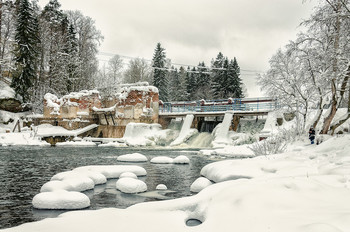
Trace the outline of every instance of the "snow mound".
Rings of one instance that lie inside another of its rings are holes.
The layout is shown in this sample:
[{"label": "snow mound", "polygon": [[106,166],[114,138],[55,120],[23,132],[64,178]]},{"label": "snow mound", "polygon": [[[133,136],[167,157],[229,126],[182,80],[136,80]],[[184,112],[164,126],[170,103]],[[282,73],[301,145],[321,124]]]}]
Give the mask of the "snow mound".
[{"label": "snow mound", "polygon": [[118,161],[127,162],[146,162],[148,161],[147,157],[139,153],[131,153],[133,154],[128,154],[122,155],[117,158]]},{"label": "snow mound", "polygon": [[36,137],[34,137],[32,133],[28,132],[25,132],[21,133],[4,133],[0,135],[0,145],[5,146],[51,146],[50,144],[45,141],[43,141],[40,139]]},{"label": "snow mound", "polygon": [[173,159],[169,157],[161,156],[156,157],[152,158],[150,162],[152,163],[161,164],[171,164],[173,163]]},{"label": "snow mound", "polygon": [[71,186],[66,182],[65,182],[58,180],[54,180],[46,183],[42,186],[40,192],[51,192],[59,190],[64,190],[71,191],[73,190]]},{"label": "snow mound", "polygon": [[130,146],[152,146],[156,145],[156,141],[160,139],[165,139],[166,137],[166,132],[162,129],[160,124],[155,124],[157,123],[152,124],[140,123],[130,123],[126,125],[126,127],[125,132],[123,138],[126,143]]},{"label": "snow mound", "polygon": [[81,209],[86,208],[90,206],[90,200],[86,195],[79,192],[70,192],[63,190],[56,190],[58,191],[48,192],[43,192],[38,194],[33,198],[32,203],[34,208],[43,209]]},{"label": "snow mound", "polygon": [[125,177],[137,179],[138,178],[134,173],[130,172],[126,172],[122,173],[119,177],[120,178],[127,178]]},{"label": "snow mound", "polygon": [[190,191],[193,192],[199,192],[203,190],[205,188],[213,184],[212,183],[211,181],[204,177],[200,177],[198,178],[194,181],[190,187]]},{"label": "snow mound", "polygon": [[183,155],[180,155],[173,159],[173,163],[176,164],[189,164],[190,162],[189,158]]},{"label": "snow mound", "polygon": [[156,186],[156,190],[167,190],[167,186],[163,184],[159,184]]},{"label": "snow mound", "polygon": [[13,89],[8,85],[5,83],[6,82],[0,81],[0,99],[16,98],[15,97],[15,93],[14,89]]},{"label": "snow mound", "polygon": [[93,181],[95,185],[102,184],[106,183],[107,181],[106,177],[102,174],[100,172],[85,170],[76,170],[72,171],[68,171],[59,173],[55,175],[51,178],[52,182],[54,180],[60,180],[62,181],[66,179],[73,178],[87,177],[93,180]]},{"label": "snow mound", "polygon": [[107,179],[112,178],[119,178],[120,175],[125,172],[133,172],[135,175],[140,176],[145,176],[147,173],[145,169],[139,166],[129,165],[93,165],[91,166],[85,166],[74,169],[78,171],[85,170],[93,171],[98,172],[104,175]]},{"label": "snow mound", "polygon": [[143,181],[136,179],[127,177],[119,179],[116,183],[116,188],[120,191],[124,193],[138,193],[147,191],[147,186]]}]

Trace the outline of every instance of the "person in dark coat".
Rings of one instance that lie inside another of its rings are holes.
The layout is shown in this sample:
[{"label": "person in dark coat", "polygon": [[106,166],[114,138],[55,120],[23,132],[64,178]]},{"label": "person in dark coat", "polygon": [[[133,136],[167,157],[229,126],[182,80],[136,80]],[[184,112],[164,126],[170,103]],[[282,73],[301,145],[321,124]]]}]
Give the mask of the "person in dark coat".
[{"label": "person in dark coat", "polygon": [[315,131],[312,125],[309,130],[309,138],[311,142],[311,144],[314,144],[315,136]]}]

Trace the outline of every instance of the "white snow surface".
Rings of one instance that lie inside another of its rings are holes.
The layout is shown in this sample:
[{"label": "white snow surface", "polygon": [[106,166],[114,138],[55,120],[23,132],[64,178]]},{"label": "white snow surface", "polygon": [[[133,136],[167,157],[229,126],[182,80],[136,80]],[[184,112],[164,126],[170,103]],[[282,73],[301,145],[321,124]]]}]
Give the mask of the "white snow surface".
[{"label": "white snow surface", "polygon": [[[87,232],[99,230],[104,231],[116,230],[132,232],[147,231],[168,231],[172,232],[185,231],[199,231],[203,232],[222,231],[297,232],[307,232],[322,231],[333,232],[337,231],[348,232],[350,227],[350,158],[350,134],[334,137],[317,146],[299,143],[290,145],[289,151],[278,155],[262,156],[240,160],[227,160],[210,164],[203,168],[201,174],[209,179],[221,183],[212,184],[193,196],[177,199],[137,204],[125,209],[110,208],[98,210],[92,210],[65,213],[59,217],[25,224],[3,231],[17,231],[26,232],[47,231],[51,232],[66,231],[83,231]],[[187,227],[185,223],[189,219],[197,219],[203,222],[200,226]],[[118,223],[114,222],[118,217]]]},{"label": "white snow surface", "polygon": [[190,159],[186,156],[184,155],[180,155],[173,159],[173,163],[176,164],[188,164],[190,163]]},{"label": "white snow surface", "polygon": [[131,172],[138,176],[145,176],[147,173],[145,169],[139,166],[131,165],[93,165],[91,166],[85,166],[74,169],[76,171],[83,171],[81,170],[93,171],[98,172],[104,175],[107,179],[112,178],[119,178],[120,175],[125,172]]},{"label": "white snow surface", "polygon": [[88,141],[82,140],[84,141],[75,141],[59,142],[54,145],[57,146],[85,146],[83,147],[88,146],[98,146],[93,142]]},{"label": "white snow surface", "polygon": [[223,122],[217,125],[217,129],[216,127],[213,132],[214,138],[214,139],[212,142],[213,147],[223,147],[231,143],[230,139],[228,135],[229,129],[230,128],[233,116],[233,112],[226,112],[224,116]]},{"label": "white snow surface", "polygon": [[169,157],[163,156],[159,156],[152,158],[150,162],[152,163],[161,164],[171,164],[173,163],[173,159]]},{"label": "white snow surface", "polygon": [[116,183],[116,188],[120,191],[124,193],[138,193],[147,191],[147,186],[143,181],[129,177],[123,177],[125,178],[120,178]]},{"label": "white snow surface", "polygon": [[39,138],[38,137],[34,137],[33,134],[35,132],[28,131],[24,131],[26,132],[16,133],[17,132],[11,133],[0,133],[0,144],[3,146],[51,146],[50,144],[45,141],[43,141]]},{"label": "white snow surface", "polygon": [[43,209],[81,209],[86,208],[90,206],[90,200],[85,194],[78,192],[71,192],[64,190],[55,190],[57,191],[49,192],[43,192],[38,194],[33,198],[32,203],[34,208]]},{"label": "white snow surface", "polygon": [[183,143],[190,137],[194,134],[199,132],[195,129],[191,129],[191,125],[194,118],[194,115],[192,114],[188,114],[185,118],[181,129],[178,137],[172,142],[171,142],[170,146],[174,146],[179,145]]},{"label": "white snow surface", "polygon": [[159,184],[156,186],[156,190],[167,190],[167,186],[163,184]]},{"label": "white snow surface", "polygon": [[127,154],[118,156],[117,160],[119,161],[126,162],[146,162],[148,161],[147,157],[139,153],[134,153],[130,154]]},{"label": "white snow surface", "polygon": [[162,130],[161,125],[156,123],[152,124],[140,123],[128,123],[126,127],[125,132],[123,138],[126,144],[130,146],[153,146],[155,145],[157,140],[162,138],[165,139],[166,135],[166,130]]},{"label": "white snow surface", "polygon": [[85,178],[87,177],[91,179],[94,183],[94,185],[103,184],[107,182],[107,178],[102,174],[99,172],[87,170],[81,169],[83,170],[78,169],[77,170],[62,172],[55,175],[51,178],[51,181],[56,180],[64,181],[65,180],[71,178]]},{"label": "white snow surface", "polygon": [[200,177],[198,178],[194,181],[190,187],[190,191],[193,192],[199,192],[203,190],[205,188],[213,184],[212,183],[211,181],[204,177]]},{"label": "white snow surface", "polygon": [[245,145],[235,146],[226,146],[222,148],[218,148],[213,150],[209,150],[203,149],[205,150],[200,150],[200,154],[208,156],[216,156],[233,158],[234,157],[254,157],[255,155],[251,149],[249,147],[252,145],[243,144]]},{"label": "white snow surface", "polygon": [[137,179],[139,177],[135,176],[137,175],[131,172],[126,172],[122,173],[119,177],[120,178],[125,178],[125,177]]},{"label": "white snow surface", "polygon": [[6,82],[0,81],[0,99],[16,98],[15,97],[15,93],[14,89],[13,89],[8,85],[5,83]]}]

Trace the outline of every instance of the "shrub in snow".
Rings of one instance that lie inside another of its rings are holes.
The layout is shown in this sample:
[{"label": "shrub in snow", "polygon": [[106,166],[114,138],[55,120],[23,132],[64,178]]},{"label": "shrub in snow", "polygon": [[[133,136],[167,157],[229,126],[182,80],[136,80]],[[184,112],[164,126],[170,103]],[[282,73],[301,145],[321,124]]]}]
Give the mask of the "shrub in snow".
[{"label": "shrub in snow", "polygon": [[38,194],[33,198],[32,203],[34,208],[43,209],[79,209],[86,208],[90,206],[90,201],[88,197],[84,194],[79,192],[70,192],[63,190],[57,190],[59,191],[47,192],[43,192]]},{"label": "shrub in snow", "polygon": [[253,144],[250,148],[254,153],[256,156],[263,155],[269,155],[274,154],[281,153],[285,151],[287,145],[286,141],[282,140],[279,136],[273,136],[275,137],[270,137],[264,140]]},{"label": "shrub in snow", "polygon": [[161,156],[156,157],[152,158],[150,162],[152,163],[163,164],[169,164],[173,163],[173,159],[169,157]]},{"label": "shrub in snow", "polygon": [[173,163],[178,164],[189,164],[190,162],[189,158],[183,155],[179,155],[181,156],[177,156],[174,160],[173,158]]},{"label": "shrub in snow", "polygon": [[119,177],[120,178],[127,178],[125,177],[137,179],[138,178],[134,173],[130,172],[126,172],[122,173]]},{"label": "shrub in snow", "polygon": [[127,177],[119,179],[116,183],[116,188],[120,191],[124,193],[138,193],[147,191],[147,186],[143,181],[136,179],[128,177]]},{"label": "shrub in snow", "polygon": [[146,162],[148,161],[147,157],[139,153],[131,153],[133,154],[128,154],[119,156],[117,159],[118,161],[127,162]]},{"label": "shrub in snow", "polygon": [[213,184],[212,183],[209,179],[208,179],[204,177],[200,177],[198,178],[194,181],[190,187],[190,191],[193,192],[199,192],[205,188]]},{"label": "shrub in snow", "polygon": [[167,186],[163,184],[160,184],[156,186],[156,190],[167,190]]}]

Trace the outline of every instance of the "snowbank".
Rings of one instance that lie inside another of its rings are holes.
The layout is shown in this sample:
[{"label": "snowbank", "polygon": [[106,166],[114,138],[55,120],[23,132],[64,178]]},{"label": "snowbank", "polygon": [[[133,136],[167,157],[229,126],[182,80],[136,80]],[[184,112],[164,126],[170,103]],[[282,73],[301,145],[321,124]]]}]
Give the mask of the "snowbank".
[{"label": "snowbank", "polygon": [[161,125],[156,123],[152,124],[140,123],[130,123],[128,124],[127,124],[123,138],[128,145],[131,146],[152,146],[156,145],[156,141],[160,139],[165,139],[166,135],[166,131],[161,129]]},{"label": "snowbank", "polygon": [[83,147],[88,146],[95,146],[97,145],[93,142],[86,141],[82,140],[84,141],[75,141],[59,142],[54,145],[57,146],[85,146]]},{"label": "snowbank", "polygon": [[119,161],[126,162],[146,162],[148,161],[147,157],[139,153],[134,153],[130,154],[127,154],[118,156],[117,160]]},{"label": "snowbank", "polygon": [[[145,231],[199,231],[203,232],[222,231],[300,232],[323,231],[348,231],[350,227],[350,203],[349,199],[350,191],[350,161],[349,157],[350,149],[350,134],[340,137],[331,139],[318,146],[300,145],[293,151],[278,155],[262,156],[241,160],[229,160],[210,164],[201,171],[208,178],[220,183],[212,184],[201,191],[196,195],[179,199],[137,204],[126,209],[120,209],[112,208],[90,211],[71,212],[63,214],[59,217],[26,224],[3,231],[19,231],[23,232],[46,231],[52,232],[65,231],[79,231],[114,230],[133,232]],[[190,219],[196,219],[204,223],[195,227],[186,227],[186,221]],[[118,224],[114,219],[118,217]]]},{"label": "snowbank", "polygon": [[12,89],[9,85],[2,81],[0,81],[0,99],[16,98],[15,97],[15,93],[14,89]]},{"label": "snowbank", "polygon": [[204,177],[200,177],[198,178],[194,181],[190,187],[190,191],[193,192],[199,192],[205,188],[213,184],[212,183],[212,182],[206,178]]},{"label": "snowbank", "polygon": [[255,156],[255,155],[251,149],[249,147],[251,146],[246,144],[245,145],[235,146],[225,146],[224,148],[220,148],[212,150],[200,150],[200,154],[208,156],[215,156],[233,158],[253,157]]},{"label": "snowbank", "polygon": [[51,146],[50,144],[45,141],[43,141],[39,138],[38,137],[34,137],[34,132],[28,131],[20,133],[0,133],[0,145],[5,146]]}]

